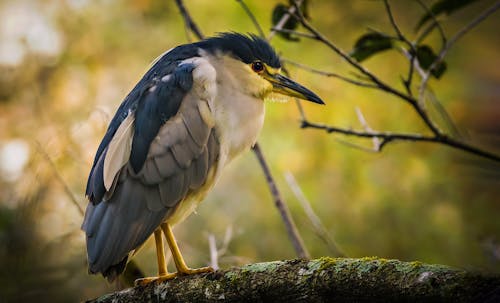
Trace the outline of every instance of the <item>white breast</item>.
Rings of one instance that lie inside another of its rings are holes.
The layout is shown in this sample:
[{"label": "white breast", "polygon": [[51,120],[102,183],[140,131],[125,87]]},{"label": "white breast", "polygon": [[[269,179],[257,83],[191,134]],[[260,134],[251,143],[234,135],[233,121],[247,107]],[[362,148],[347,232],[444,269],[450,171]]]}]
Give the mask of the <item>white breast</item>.
[{"label": "white breast", "polygon": [[[219,158],[215,167],[210,168],[209,176],[205,184],[197,192],[192,192],[180,203],[175,212],[171,214],[167,220],[172,225],[182,221],[195,210],[206,194],[216,183],[224,166],[235,157],[250,148],[255,143],[263,125],[264,117],[264,102],[256,96],[255,90],[261,91],[263,88],[253,87],[248,87],[248,83],[259,84],[260,78],[247,79],[250,77],[258,77],[248,70],[244,69],[248,67],[239,61],[225,57],[212,57],[208,60],[198,57],[182,61],[186,63],[191,63],[197,65],[193,72],[193,88],[200,99],[207,101],[209,108],[200,111],[207,125],[214,126],[220,146]],[[229,62],[223,62],[219,60],[233,60]]]},{"label": "white breast", "polygon": [[226,56],[219,57],[211,57],[210,61],[216,72],[217,93],[213,105],[213,113],[215,120],[216,128],[221,148],[221,159],[224,165],[238,155],[247,150],[254,145],[261,130],[263,125],[265,112],[264,101],[257,97],[257,92],[263,89],[260,87],[252,87],[248,84],[257,85],[262,85],[260,77],[250,72],[248,67],[242,62]]}]

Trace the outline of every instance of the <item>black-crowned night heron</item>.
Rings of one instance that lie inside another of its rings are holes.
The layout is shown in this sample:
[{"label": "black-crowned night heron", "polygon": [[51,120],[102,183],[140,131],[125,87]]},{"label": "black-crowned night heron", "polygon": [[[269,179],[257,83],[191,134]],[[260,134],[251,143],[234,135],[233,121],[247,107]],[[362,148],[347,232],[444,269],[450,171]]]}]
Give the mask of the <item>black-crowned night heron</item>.
[{"label": "black-crowned night heron", "polygon": [[[235,33],[226,33],[198,42],[179,46],[161,55],[125,99],[116,112],[99,147],[88,179],[86,194],[90,202],[87,207],[82,228],[86,233],[89,269],[90,273],[101,273],[111,281],[123,272],[128,260],[154,232],[158,260],[159,276],[140,280],[141,284],[156,280],[166,280],[178,274],[190,274],[211,271],[210,267],[191,269],[186,266],[170,228],[185,219],[194,210],[217,181],[224,166],[237,155],[249,149],[256,141],[264,120],[264,98],[273,92],[324,104],[322,100],[308,89],[279,74],[281,65],[277,54],[267,42],[255,36],[247,36]],[[167,273],[162,231],[171,250],[177,273]]]}]

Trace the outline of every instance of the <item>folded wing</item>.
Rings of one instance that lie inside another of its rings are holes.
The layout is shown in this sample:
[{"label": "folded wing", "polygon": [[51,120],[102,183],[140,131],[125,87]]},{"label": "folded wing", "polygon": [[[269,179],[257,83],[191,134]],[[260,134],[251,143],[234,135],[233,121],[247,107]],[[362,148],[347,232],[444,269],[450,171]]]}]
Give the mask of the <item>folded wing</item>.
[{"label": "folded wing", "polygon": [[[121,115],[120,123],[115,125],[111,135],[97,154],[86,191],[90,201],[87,208],[82,228],[86,232],[89,272],[102,274],[112,280],[123,270],[130,252],[138,248],[164,220],[170,216],[184,199],[204,186],[216,166],[219,153],[219,144],[216,138],[214,126],[207,117],[210,99],[204,91],[201,97],[199,92],[191,87],[201,87],[198,82],[206,79],[193,78],[193,71],[209,62],[198,61],[187,64],[180,61],[175,61],[169,64],[163,63],[169,73],[157,73],[142,85],[137,93],[135,102],[129,101],[129,107],[121,106],[127,115],[119,111],[115,117]],[[157,65],[162,63],[161,58]]]}]

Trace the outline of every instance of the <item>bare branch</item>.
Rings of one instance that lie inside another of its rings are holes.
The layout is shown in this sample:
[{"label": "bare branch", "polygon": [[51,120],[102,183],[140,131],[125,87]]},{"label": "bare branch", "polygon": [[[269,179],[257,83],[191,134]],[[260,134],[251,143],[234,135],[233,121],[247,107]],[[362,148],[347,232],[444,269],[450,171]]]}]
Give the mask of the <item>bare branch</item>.
[{"label": "bare branch", "polygon": [[281,19],[275,26],[271,31],[268,36],[267,39],[269,41],[274,37],[277,32],[277,30],[283,29],[284,26],[296,11],[298,6],[299,8],[303,0],[298,0],[293,2],[297,3],[296,4],[289,7],[288,11],[283,15]]},{"label": "bare branch", "polygon": [[338,47],[324,36],[309,23],[298,10],[298,18],[304,28],[316,36],[316,40],[320,41],[331,49],[342,58],[368,78],[381,90],[396,96],[412,105],[412,106],[427,126],[435,135],[439,136],[442,134],[430,118],[425,110],[420,106],[415,98],[400,91],[387,84],[380,79],[356,61]]},{"label": "bare branch", "polygon": [[233,236],[233,229],[231,225],[229,225],[226,229],[224,236],[222,247],[221,246],[218,250],[218,254],[221,256],[222,256],[227,253],[228,248]]},{"label": "bare branch", "polygon": [[178,7],[185,23],[186,27],[190,29],[195,35],[198,39],[202,39],[205,37],[204,36],[197,25],[193,20],[186,8],[182,0],[175,0]]},{"label": "bare branch", "polygon": [[433,142],[437,140],[434,136],[427,136],[419,134],[407,133],[376,132],[371,132],[359,131],[321,124],[308,121],[302,121],[301,128],[311,128],[323,130],[329,133],[339,133],[345,135],[366,138],[372,138],[376,137],[382,139],[400,140],[411,141],[420,141]]},{"label": "bare branch", "polygon": [[389,18],[389,20],[397,35],[398,39],[404,42],[410,46],[411,47],[413,47],[413,45],[406,37],[401,31],[395,20],[393,13],[388,0],[384,0],[384,3],[387,14]]},{"label": "bare branch", "polygon": [[443,105],[442,104],[437,98],[431,89],[427,89],[426,94],[426,100],[430,100],[430,103],[436,111],[438,115],[439,115],[442,122],[444,122],[446,128],[449,133],[454,137],[459,138],[463,138],[463,134],[455,124]]},{"label": "bare branch", "polygon": [[51,168],[52,171],[56,179],[62,186],[65,193],[66,193],[70,200],[77,209],[81,216],[85,215],[84,214],[84,211],[82,207],[79,203],[76,197],[71,190],[64,179],[60,174],[55,164],[41,143],[37,141],[35,141],[35,146],[36,144],[37,149],[47,162]]},{"label": "bare branch", "polygon": [[320,124],[307,121],[302,121],[301,128],[309,128],[320,129],[330,133],[339,133],[345,135],[366,138],[371,138],[376,137],[383,140],[380,146],[380,151],[388,143],[398,140],[399,141],[427,142],[434,143],[438,143],[458,149],[492,160],[500,162],[500,156],[496,154],[483,150],[480,148],[442,134],[438,136],[428,136],[419,134],[405,133],[377,132],[368,132],[358,131]]},{"label": "bare branch", "polygon": [[315,36],[311,34],[307,33],[300,32],[293,30],[281,28],[276,27],[272,27],[271,30],[277,32],[291,34],[291,35],[305,37],[303,38],[315,39]]},{"label": "bare branch", "polygon": [[269,168],[263,156],[258,143],[257,143],[252,147],[262,168],[269,186],[272,194],[275,200],[275,204],[278,209],[287,229],[288,234],[295,250],[299,258],[311,258],[306,248],[294,222],[291,218],[291,215],[287,206],[283,201],[280,193],[272,176]]},{"label": "bare branch", "polygon": [[233,230],[230,224],[226,229],[222,245],[220,248],[217,248],[216,238],[214,234],[210,233],[208,234],[208,238],[210,257],[210,266],[216,270],[220,268],[219,265],[219,260],[227,253],[229,244],[232,239]]},{"label": "bare branch", "polygon": [[379,87],[375,85],[370,83],[360,81],[346,77],[336,73],[323,71],[318,69],[313,68],[304,64],[299,63],[285,58],[281,58],[281,61],[297,67],[304,70],[317,74],[328,77],[336,78],[355,85],[363,87],[373,88],[377,88]]},{"label": "bare branch", "polygon": [[[342,58],[359,71],[374,83],[378,87],[384,90],[394,94],[411,103],[413,100],[404,94],[396,90],[384,83],[377,77],[356,61],[338,47],[324,36],[309,23],[301,13],[299,10],[297,13],[298,19],[304,28],[305,28],[311,33],[312,33],[316,40],[320,41],[331,49],[336,53]],[[294,2],[296,7],[298,5]]]},{"label": "bare branch", "polygon": [[289,186],[294,194],[301,205],[308,218],[312,224],[315,232],[318,236],[328,247],[335,257],[345,257],[345,255],[338,247],[336,243],[330,236],[326,228],[323,224],[321,220],[314,211],[309,201],[305,196],[302,190],[291,172],[285,172],[284,176]]},{"label": "bare branch", "polygon": [[427,35],[431,33],[434,28],[437,28],[441,38],[443,46],[446,44],[447,39],[444,31],[440,23],[437,19],[435,15],[429,7],[421,0],[416,0],[420,5],[431,17],[433,21],[422,33],[416,40],[415,43],[417,45],[424,40]]},{"label": "bare branch", "polygon": [[210,255],[210,262],[209,266],[213,268],[214,270],[218,270],[219,268],[218,262],[219,256],[216,244],[215,236],[211,233],[208,236],[209,249]]},{"label": "bare branch", "polygon": [[384,3],[388,17],[393,28],[397,35],[398,39],[406,44],[410,50],[409,52],[405,50],[406,53],[409,53],[408,60],[409,58],[409,68],[407,78],[403,79],[403,83],[409,96],[413,96],[412,87],[411,89],[412,84],[414,69],[414,62],[416,62],[415,57],[416,59],[416,53],[415,44],[408,40],[402,32],[396,22],[390,6],[388,0],[384,0]]},{"label": "bare branch", "polygon": [[246,13],[253,23],[258,32],[260,37],[264,38],[265,36],[265,35],[262,28],[258,22],[255,16],[243,0],[236,0],[242,7]]},{"label": "bare branch", "polygon": [[[364,116],[359,107],[356,107],[355,109],[358,119],[360,122],[363,128],[366,132],[373,132],[373,130],[368,124]],[[381,143],[379,139],[380,138],[374,137],[372,138],[374,150],[376,151],[380,151],[380,147]]]},{"label": "bare branch", "polygon": [[441,63],[444,58],[453,45],[468,32],[498,10],[500,7],[500,1],[497,1],[496,3],[484,11],[460,30],[451,38],[447,41],[437,57],[431,65],[428,70],[425,76],[422,80],[419,90],[419,100],[422,100],[424,97],[424,93],[427,88],[427,84],[430,78],[432,72],[437,65]]}]

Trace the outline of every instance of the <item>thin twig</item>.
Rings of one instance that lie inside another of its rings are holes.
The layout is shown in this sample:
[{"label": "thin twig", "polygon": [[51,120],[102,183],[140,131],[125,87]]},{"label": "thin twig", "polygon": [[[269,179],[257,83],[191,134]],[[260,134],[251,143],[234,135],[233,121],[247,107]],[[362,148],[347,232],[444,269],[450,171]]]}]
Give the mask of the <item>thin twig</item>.
[{"label": "thin twig", "polygon": [[315,232],[321,240],[323,240],[330,250],[335,257],[345,257],[345,254],[339,249],[337,244],[330,236],[326,228],[323,224],[321,220],[317,215],[313,209],[308,199],[306,198],[304,193],[298,184],[292,173],[288,172],[285,172],[285,178],[289,186],[294,194],[301,205],[308,218],[312,224]]},{"label": "thin twig", "polygon": [[231,225],[229,225],[226,229],[223,242],[222,247],[219,248],[218,251],[219,256],[223,256],[228,251],[229,243],[231,242],[233,235],[233,229]]},{"label": "thin twig", "polygon": [[218,261],[219,257],[217,248],[216,243],[215,237],[214,235],[210,233],[208,236],[209,249],[210,255],[210,265],[208,265],[214,269],[214,270],[218,270],[219,268]]},{"label": "thin twig", "polygon": [[[359,107],[355,107],[355,109],[359,122],[360,120],[361,125],[366,132],[373,132],[373,130],[368,124],[364,116]],[[375,137],[371,139],[373,140],[373,146],[375,151],[380,151],[380,147],[381,143],[379,139],[380,138]]]},{"label": "thin twig", "polygon": [[299,21],[301,22],[302,26],[315,35],[316,39],[326,45],[352,66],[362,73],[382,90],[393,95],[394,95],[407,102],[412,106],[424,122],[432,132],[434,135],[441,135],[440,131],[430,118],[425,110],[420,106],[415,98],[400,91],[385,83],[359,63],[352,58],[324,36],[309,23],[301,13],[299,9],[297,12]]},{"label": "thin twig", "polygon": [[296,11],[298,7],[302,4],[303,0],[298,0],[293,2],[297,5],[294,5],[290,6],[287,12],[284,14],[280,20],[274,27],[269,34],[267,38],[269,42],[275,35],[279,29],[283,29],[284,26]]},{"label": "thin twig", "polygon": [[428,136],[419,134],[405,133],[377,132],[370,132],[358,131],[320,124],[307,121],[302,121],[301,128],[309,128],[320,129],[330,133],[338,133],[350,136],[353,136],[365,138],[371,138],[376,137],[382,139],[383,141],[380,146],[381,151],[386,144],[395,140],[404,141],[423,142],[438,143],[459,149],[495,161],[500,161],[500,156],[496,154],[486,151],[467,143],[444,135],[436,136]]},{"label": "thin twig", "polygon": [[55,164],[49,155],[40,142],[36,141],[35,142],[36,146],[41,155],[43,156],[51,168],[52,171],[56,179],[62,186],[65,192],[75,207],[76,207],[82,217],[84,215],[84,211],[82,207],[79,203],[76,197],[71,190],[64,179],[60,174]]},{"label": "thin twig", "polygon": [[403,83],[409,96],[413,96],[412,87],[411,89],[412,84],[414,69],[414,64],[416,56],[416,51],[415,44],[410,41],[406,37],[402,32],[395,20],[393,13],[388,0],[384,0],[384,3],[389,20],[393,28],[396,33],[399,40],[405,43],[410,50],[409,53],[410,54],[409,59],[409,68],[407,78],[403,79]]},{"label": "thin twig", "polygon": [[323,76],[337,78],[344,81],[358,86],[372,88],[377,88],[379,87],[373,84],[352,79],[333,72],[328,72],[313,68],[304,64],[302,64],[292,60],[284,58],[281,58],[281,61],[297,67],[304,70],[308,71],[312,73],[318,74]]},{"label": "thin twig", "polygon": [[[353,143],[349,141],[334,137],[334,140],[339,143],[348,147],[361,150],[362,151],[369,153],[381,153],[380,146],[378,150],[372,149],[374,148],[370,148],[357,144]],[[381,146],[383,142],[384,141],[382,141]]]},{"label": "thin twig", "polygon": [[391,8],[388,0],[384,0],[384,3],[389,20],[397,35],[398,39],[404,42],[411,47],[413,45],[412,44],[406,37],[402,32],[396,22]]},{"label": "thin twig", "polygon": [[257,142],[253,147],[254,152],[262,168],[266,178],[268,185],[273,196],[275,200],[275,204],[279,211],[282,218],[285,222],[286,229],[295,250],[299,258],[311,258],[298,232],[295,222],[291,219],[291,215],[289,210],[287,206],[283,201],[280,193],[272,176],[269,168],[263,156],[260,148]]},{"label": "thin twig", "polygon": [[178,7],[185,23],[186,27],[190,29],[195,35],[200,40],[204,38],[204,37],[201,31],[197,25],[193,20],[186,8],[182,0],[175,0]]},{"label": "thin twig", "polygon": [[418,61],[419,60],[414,60],[416,59],[415,55],[410,54],[405,48],[399,48],[399,49],[404,56],[410,61],[413,59],[414,62],[413,63],[414,68],[421,77],[424,77],[425,73],[425,72],[420,65]]},{"label": "thin twig", "polygon": [[281,28],[276,27],[272,27],[271,30],[277,32],[289,34],[296,36],[299,36],[311,39],[315,39],[314,35],[307,33],[300,32],[293,30]]},{"label": "thin twig", "polygon": [[428,70],[425,76],[422,80],[419,90],[419,99],[423,100],[425,90],[426,90],[428,82],[432,73],[431,73],[437,65],[441,63],[444,58],[453,45],[468,32],[483,21],[489,16],[496,12],[500,7],[500,1],[497,1],[496,3],[484,11],[460,30],[451,38],[447,41],[445,45],[442,49],[437,57],[431,65]]},{"label": "thin twig", "polygon": [[437,28],[441,38],[442,43],[443,47],[446,44],[447,40],[445,33],[440,23],[435,15],[432,11],[424,2],[420,0],[416,0],[416,1],[431,17],[433,21],[422,33],[416,40],[415,43],[416,45],[420,44],[427,35],[430,34],[435,27]]},{"label": "thin twig", "polygon": [[427,94],[426,100],[430,100],[430,103],[436,111],[439,116],[446,126],[447,130],[450,132],[453,137],[459,138],[463,138],[463,135],[459,128],[457,127],[448,113],[446,109],[442,104],[437,98],[431,89],[427,89],[426,92],[426,96]]},{"label": "thin twig", "polygon": [[265,35],[262,28],[258,22],[255,16],[243,0],[236,0],[242,7],[243,8],[245,12],[251,20],[258,32],[260,37],[264,38],[265,36]]},{"label": "thin twig", "polygon": [[306,28],[309,32],[313,34],[315,40],[320,41],[331,49],[336,53],[343,59],[348,63],[355,68],[369,79],[380,88],[397,96],[409,102],[413,102],[414,100],[408,96],[401,92],[391,87],[383,82],[363,66],[329,40],[324,36],[309,23],[305,18],[299,10],[297,14],[299,20],[304,28]]}]

